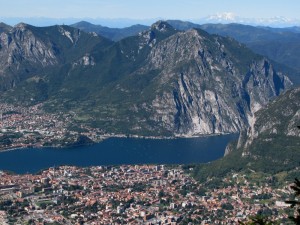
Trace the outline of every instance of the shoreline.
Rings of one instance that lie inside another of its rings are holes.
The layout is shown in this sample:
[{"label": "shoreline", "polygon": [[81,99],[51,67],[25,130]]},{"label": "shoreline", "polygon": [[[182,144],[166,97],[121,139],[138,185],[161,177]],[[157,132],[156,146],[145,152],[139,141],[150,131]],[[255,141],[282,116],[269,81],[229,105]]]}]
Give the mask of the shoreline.
[{"label": "shoreline", "polygon": [[107,139],[114,138],[123,138],[142,139],[163,140],[185,139],[197,138],[201,138],[217,136],[221,136],[233,134],[235,133],[218,133],[216,134],[209,134],[189,135],[185,135],[165,136],[149,136],[129,135],[121,135],[123,134],[117,135],[105,135],[101,136],[101,140],[96,142],[78,145],[66,145],[54,146],[56,145],[50,146],[52,145],[46,146],[36,146],[32,145],[26,146],[20,146],[8,147],[0,148],[0,154],[4,152],[8,152],[10,151],[26,149],[33,148],[49,148],[62,149],[66,149],[75,147],[79,147],[97,144]]}]

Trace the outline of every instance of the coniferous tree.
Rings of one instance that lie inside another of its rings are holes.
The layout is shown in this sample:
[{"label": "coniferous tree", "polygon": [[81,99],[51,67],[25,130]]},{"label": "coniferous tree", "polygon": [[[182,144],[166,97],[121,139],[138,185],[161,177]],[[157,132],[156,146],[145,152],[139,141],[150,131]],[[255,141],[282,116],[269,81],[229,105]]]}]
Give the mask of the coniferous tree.
[{"label": "coniferous tree", "polygon": [[275,222],[271,220],[267,217],[266,217],[259,215],[255,215],[257,216],[250,217],[248,221],[246,222],[239,222],[240,225],[275,225],[279,224],[279,223],[275,221]]},{"label": "coniferous tree", "polygon": [[[294,224],[300,225],[300,181],[296,178],[294,182],[293,186],[291,186],[291,190],[292,188],[295,192],[295,198],[294,200],[286,201],[286,203],[290,204],[292,208],[294,208],[295,209],[294,214],[294,216],[289,217],[296,223]],[[296,126],[298,127],[299,130],[300,128],[300,126]]]},{"label": "coniferous tree", "polygon": [[295,191],[295,198],[294,200],[286,201],[286,203],[290,204],[292,208],[294,208],[295,209],[294,216],[289,217],[296,223],[294,224],[300,225],[300,193],[300,181],[296,178],[293,186],[290,187]]}]

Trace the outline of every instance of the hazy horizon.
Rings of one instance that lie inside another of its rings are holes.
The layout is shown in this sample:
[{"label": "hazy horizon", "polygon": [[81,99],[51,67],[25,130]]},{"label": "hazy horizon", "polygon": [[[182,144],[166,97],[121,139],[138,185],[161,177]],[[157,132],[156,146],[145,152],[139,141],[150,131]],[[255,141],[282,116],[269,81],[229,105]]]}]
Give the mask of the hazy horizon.
[{"label": "hazy horizon", "polygon": [[112,0],[108,1],[100,0],[88,0],[84,1],[76,0],[68,0],[64,1],[54,0],[45,0],[41,2],[37,0],[14,0],[8,1],[0,0],[1,4],[0,15],[0,21],[12,25],[23,22],[38,26],[44,26],[58,24],[70,24],[84,20],[93,23],[113,27],[121,27],[133,25],[138,23],[148,25],[160,19],[175,19],[197,23],[217,22],[222,23],[226,23],[235,22],[252,25],[262,25],[278,27],[291,26],[300,26],[300,15],[298,12],[300,8],[300,1],[294,0],[287,0],[283,1],[275,0],[265,0],[261,1],[257,0],[248,1],[230,0],[226,1],[216,0],[207,1],[197,0],[189,0],[185,1],[175,0],[163,0],[165,1],[154,0],[147,2],[135,0],[129,0],[125,2],[120,0]]},{"label": "hazy horizon", "polygon": [[224,24],[237,23],[246,25],[259,26],[266,26],[278,28],[291,27],[295,26],[300,27],[300,20],[288,20],[284,18],[272,18],[260,19],[256,20],[252,18],[240,18],[228,20],[221,18],[210,18],[210,17],[195,19],[196,20],[189,19],[185,20],[179,19],[156,18],[148,19],[143,19],[119,18],[115,18],[111,19],[107,18],[55,18],[37,17],[19,18],[21,17],[9,18],[0,17],[0,21],[8,25],[13,26],[17,25],[19,23],[25,23],[30,25],[44,27],[42,26],[63,25],[71,25],[79,22],[84,21],[97,25],[107,26],[113,28],[122,28],[127,27],[138,24],[144,25],[148,26],[160,20],[177,20],[190,22],[198,24],[217,23]]}]

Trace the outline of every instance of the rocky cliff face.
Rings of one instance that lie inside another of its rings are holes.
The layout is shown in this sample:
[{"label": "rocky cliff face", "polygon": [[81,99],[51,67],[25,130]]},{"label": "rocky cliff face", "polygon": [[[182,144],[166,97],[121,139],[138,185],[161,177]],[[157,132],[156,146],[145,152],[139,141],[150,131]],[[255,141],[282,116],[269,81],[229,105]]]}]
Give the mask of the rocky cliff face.
[{"label": "rocky cliff face", "polygon": [[272,142],[272,140],[275,140],[276,136],[280,137],[291,138],[300,138],[300,131],[297,127],[300,123],[300,88],[296,88],[287,92],[271,103],[264,109],[257,112],[254,117],[254,123],[248,128],[246,133],[243,133],[244,137],[240,137],[242,140],[239,147],[244,147],[244,155],[248,155],[252,153],[249,149],[258,142]]},{"label": "rocky cliff face", "polygon": [[[292,84],[287,77],[275,71],[270,63],[267,59],[255,56],[242,46],[234,41],[215,36],[211,36],[199,30],[190,30],[185,32],[181,32],[171,36],[153,47],[147,59],[148,63],[142,70],[146,71],[155,70],[159,70],[158,84],[162,90],[151,103],[151,107],[154,113],[152,114],[151,119],[159,122],[169,129],[179,135],[188,135],[207,134],[230,133],[238,132],[242,129],[249,126],[253,121],[253,115],[256,111],[269,102],[270,98],[276,96],[283,90]],[[168,84],[169,88],[163,91],[164,84]]]},{"label": "rocky cliff face", "polygon": [[[95,45],[100,41],[98,36],[94,37],[90,34],[81,33],[78,29],[71,28],[66,26],[57,26],[42,28],[35,27],[22,23],[21,23],[13,27],[5,26],[0,30],[0,76],[2,80],[0,84],[0,90],[7,90],[16,86],[16,84],[33,76],[42,76],[45,74],[40,74],[45,68],[56,67],[61,65],[71,59],[82,57],[85,52],[76,51],[76,55],[72,56],[70,53],[76,49],[82,48],[79,43],[81,39],[85,39],[90,36],[90,42]],[[84,51],[90,51],[89,47]]]},{"label": "rocky cliff face", "polygon": [[1,32],[0,37],[0,47],[1,45],[0,54],[0,75],[4,81],[0,83],[1,89],[5,90],[15,86],[21,79],[28,78],[28,74],[32,70],[34,70],[33,67],[44,67],[48,65],[54,65],[58,63],[54,49],[49,44],[44,42],[36,37],[33,33],[29,26],[24,24],[19,24],[5,32]]},{"label": "rocky cliff face", "polygon": [[292,179],[299,174],[300,146],[300,129],[298,129],[300,122],[300,88],[295,88],[284,93],[276,99],[268,104],[263,108],[255,113],[253,123],[245,132],[241,132],[238,143],[233,142],[228,145],[226,151],[226,156],[218,162],[208,166],[212,171],[219,166],[219,171],[213,171],[217,174],[223,174],[226,172],[235,170],[238,171],[249,168],[253,171],[259,171],[271,174],[282,173],[282,171],[290,171],[283,175]]},{"label": "rocky cliff face", "polygon": [[298,127],[300,123],[300,87],[287,91],[261,109],[256,112],[254,118],[252,126],[245,131],[241,133],[239,141],[230,143],[227,147],[225,157],[208,164],[196,166],[194,175],[201,179],[206,180],[215,177],[223,177],[234,172],[239,173],[244,171],[253,174],[265,173],[267,177],[273,174],[277,182],[281,180],[292,180],[299,175],[300,147],[300,130]]},{"label": "rocky cliff face", "polygon": [[0,58],[2,65],[10,66],[14,64],[20,65],[24,59],[30,63],[36,63],[44,66],[57,64],[57,60],[55,56],[55,53],[52,47],[54,46],[49,46],[49,43],[45,43],[37,38],[30,29],[28,29],[26,24],[19,24],[13,28],[7,33],[5,32],[1,33],[1,46],[2,46]]},{"label": "rocky cliff face", "polygon": [[[4,69],[0,75],[3,81],[10,76],[10,82],[1,82],[2,87],[10,88],[17,86],[5,95],[4,99],[10,96],[21,96],[20,87],[27,91],[28,85],[21,83],[22,79],[30,82],[29,77],[36,76],[42,79],[43,84],[38,93],[49,91],[42,100],[52,110],[73,110],[79,115],[84,115],[85,121],[108,132],[151,135],[177,135],[182,136],[189,135],[231,133],[238,132],[254,124],[253,116],[256,111],[267,104],[271,98],[279,95],[282,91],[291,86],[289,79],[284,75],[274,70],[271,64],[267,59],[255,54],[234,40],[209,34],[201,30],[194,29],[183,32],[179,32],[163,21],[159,21],[151,26],[149,30],[145,31],[134,37],[130,37],[114,44],[92,34],[87,34],[76,29],[65,26],[58,26],[47,28],[35,28],[20,24],[9,31],[1,33],[0,62]],[[47,68],[47,73],[41,72]],[[35,92],[36,87],[29,92]]]}]

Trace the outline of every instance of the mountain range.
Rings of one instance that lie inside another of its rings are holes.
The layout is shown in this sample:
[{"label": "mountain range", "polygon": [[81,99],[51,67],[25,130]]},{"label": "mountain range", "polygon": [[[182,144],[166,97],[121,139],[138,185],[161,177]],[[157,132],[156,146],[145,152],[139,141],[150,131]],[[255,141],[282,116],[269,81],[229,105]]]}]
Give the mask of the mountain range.
[{"label": "mountain range", "polygon": [[127,37],[136,35],[140,32],[147,30],[150,26],[141,25],[139,24],[128,27],[122,28],[111,28],[99,25],[95,25],[84,21],[82,21],[71,25],[72,27],[77,28],[86,32],[94,32],[102,36],[114,41],[118,41],[122,39]]},{"label": "mountain range", "polygon": [[[88,18],[90,17],[82,18],[71,17],[63,18],[35,17],[0,17],[0,21],[2,21],[10,25],[14,25],[22,21],[40,27],[45,26],[49,26],[57,24],[72,24],[78,21],[83,20],[88,21],[94,24],[100,24],[104,26],[111,27],[119,27],[117,28],[129,27],[133,25],[137,24],[152,25],[155,21],[163,19],[163,18],[134,19],[126,18]],[[288,27],[299,26],[300,22],[299,19],[294,19],[281,16],[260,18],[251,18],[241,17],[231,12],[221,12],[223,13],[212,14],[204,17],[192,19],[188,21],[199,24],[215,23],[220,23],[224,24],[235,23],[244,24],[254,26],[260,26],[283,27],[281,28]]]},{"label": "mountain range", "polygon": [[[282,65],[287,66],[284,70],[290,74],[290,77],[295,84],[300,84],[300,67],[298,63],[300,59],[300,31],[299,27],[274,28],[268,27],[258,27],[233,23],[227,24],[205,24],[201,25],[189,22],[177,20],[167,20],[166,22],[178,30],[185,31],[195,28],[204,30],[208,33],[231,37],[244,44],[254,52],[265,56],[272,60],[275,67],[277,63],[280,63],[280,69],[283,69]],[[70,26],[75,27],[87,32],[96,32],[96,33],[114,41],[117,41],[123,38],[135,35],[148,28],[147,26],[137,25],[130,27],[120,29],[104,27],[98,25],[94,25],[83,21]]]},{"label": "mountain range", "polygon": [[142,31],[131,37],[136,30],[127,37],[115,42],[92,32],[84,32],[79,29],[67,26],[36,27],[25,24],[21,24],[11,27],[1,24],[0,45],[0,78],[1,101],[9,102],[14,104],[31,105],[43,103],[44,109],[49,112],[61,111],[74,112],[78,115],[74,122],[100,128],[109,133],[134,134],[145,136],[185,136],[209,134],[236,133],[252,125],[255,112],[292,85],[288,77],[278,70],[285,67],[276,64],[276,69],[267,58],[256,54],[246,47],[233,39],[210,34],[200,29],[178,30],[165,21],[158,21],[147,30]]},{"label": "mountain range", "polygon": [[236,23],[249,25],[256,26],[264,26],[281,27],[285,27],[298,25],[300,21],[298,19],[294,19],[288,18],[282,16],[278,16],[269,18],[247,18],[238,16],[231,12],[225,12],[221,13],[218,13],[214,15],[210,15],[201,19],[197,20],[197,23],[205,24],[206,23],[223,23],[221,24]]},{"label": "mountain range", "polygon": [[299,27],[282,28],[260,27],[256,27],[248,25],[236,24],[206,24],[200,25],[182,21],[170,20],[169,23],[178,30],[187,30],[193,28],[197,28],[202,29],[211,34],[216,34],[233,38],[238,41],[244,44],[254,52],[265,56],[274,61],[275,65],[277,62],[287,67],[286,69],[292,75],[290,76],[294,83],[300,84],[299,74],[300,68],[298,62],[300,59],[299,48],[300,38]]},{"label": "mountain range", "polygon": [[[202,181],[213,181],[219,177],[238,172],[251,172],[251,176],[269,176],[274,180],[290,180],[299,174],[300,146],[300,132],[297,128],[300,123],[300,88],[293,86],[291,80],[298,86],[299,77],[297,64],[299,31],[295,28],[279,28],[255,27],[236,24],[213,24],[199,25],[175,20],[155,22],[151,27],[136,26],[124,29],[114,29],[93,25],[83,22],[69,26],[36,27],[22,23],[13,27],[0,23],[0,102],[25,106],[41,105],[47,113],[73,113],[73,124],[79,128],[83,125],[100,129],[106,134],[119,134],[162,137],[187,137],[212,134],[239,133],[239,139],[227,145],[225,157],[209,164],[193,166],[192,175]],[[280,54],[286,54],[282,59]]]}]

